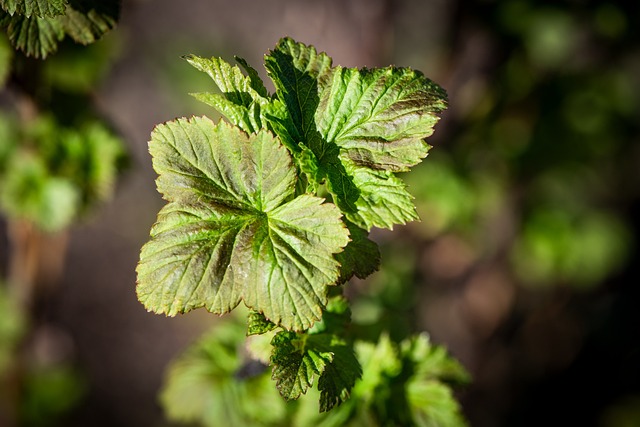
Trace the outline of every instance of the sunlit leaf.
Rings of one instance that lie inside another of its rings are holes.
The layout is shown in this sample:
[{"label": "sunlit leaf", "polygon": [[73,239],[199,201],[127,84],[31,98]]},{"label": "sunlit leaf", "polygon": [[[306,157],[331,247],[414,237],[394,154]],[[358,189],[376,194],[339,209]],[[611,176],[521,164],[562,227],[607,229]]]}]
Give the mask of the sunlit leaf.
[{"label": "sunlit leaf", "polygon": [[301,330],[309,327],[320,318],[322,308],[326,303],[327,287],[335,282],[339,273],[339,263],[332,257],[348,243],[348,231],[342,222],[340,213],[334,205],[322,203],[322,199],[308,195],[292,199],[295,183],[295,174],[289,153],[279,141],[267,132],[249,135],[223,122],[217,125],[205,118],[194,118],[190,120],[181,119],[156,127],[152,135],[150,149],[158,175],[158,189],[170,203],[163,208],[151,233],[153,238],[143,247],[138,272],[138,297],[149,310],[173,315],[200,307],[219,314],[229,312],[241,301],[254,310],[263,313],[267,319],[288,329]]},{"label": "sunlit leaf", "polygon": [[[277,89],[276,95],[285,108],[274,108],[269,120],[274,130],[294,153],[300,151],[297,144],[304,144],[314,156],[304,155],[305,166],[302,170],[314,170],[315,174],[306,174],[320,185],[325,180],[334,200],[350,221],[368,230],[375,226],[389,228],[396,224],[403,224],[417,218],[410,196],[392,172],[404,171],[423,160],[430,147],[423,140],[432,134],[439,113],[446,108],[446,93],[437,85],[417,72],[406,68],[360,69],[331,68],[331,60],[324,54],[318,54],[314,48],[285,38],[265,58],[266,67]],[[374,181],[387,189],[383,197],[370,190]]]},{"label": "sunlit leaf", "polygon": [[213,107],[225,116],[232,123],[249,133],[255,133],[263,127],[261,116],[261,106],[266,105],[269,101],[266,97],[266,91],[255,71],[243,60],[238,60],[249,73],[246,77],[238,66],[233,66],[220,58],[203,58],[193,55],[189,55],[184,58],[193,66],[199,70],[208,74],[213,80],[222,94],[205,92],[193,94],[195,98]]}]

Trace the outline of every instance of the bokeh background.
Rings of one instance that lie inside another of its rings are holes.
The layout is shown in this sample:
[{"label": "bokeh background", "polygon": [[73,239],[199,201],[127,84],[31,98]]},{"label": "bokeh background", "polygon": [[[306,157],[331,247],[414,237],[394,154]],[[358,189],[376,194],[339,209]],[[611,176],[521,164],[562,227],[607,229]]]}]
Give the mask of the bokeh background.
[{"label": "bokeh background", "polygon": [[[418,68],[448,91],[450,104],[430,141],[434,148],[426,161],[406,177],[423,221],[371,234],[382,250],[382,270],[365,281],[350,284],[364,300],[375,293],[408,329],[428,332],[434,342],[445,345],[471,373],[473,382],[458,392],[464,413],[473,427],[563,425],[619,427],[640,426],[640,252],[640,4],[598,0],[378,0],[320,1],[124,0],[119,27],[93,48],[105,52],[109,66],[93,96],[101,111],[126,141],[131,162],[117,184],[115,198],[71,230],[64,269],[55,292],[48,293],[38,339],[43,359],[66,360],[70,371],[34,384],[33,425],[108,427],[169,426],[157,398],[167,364],[216,322],[216,317],[201,310],[171,319],[147,313],[135,297],[135,268],[141,247],[163,202],[156,191],[147,144],[153,125],[178,117],[205,114],[216,117],[211,109],[190,97],[187,93],[213,90],[212,82],[181,59],[181,55],[243,57],[267,78],[262,66],[263,55],[285,34],[327,52],[338,65],[360,67],[394,65]],[[353,315],[375,316],[364,302]],[[8,249],[4,227],[0,249]]]}]

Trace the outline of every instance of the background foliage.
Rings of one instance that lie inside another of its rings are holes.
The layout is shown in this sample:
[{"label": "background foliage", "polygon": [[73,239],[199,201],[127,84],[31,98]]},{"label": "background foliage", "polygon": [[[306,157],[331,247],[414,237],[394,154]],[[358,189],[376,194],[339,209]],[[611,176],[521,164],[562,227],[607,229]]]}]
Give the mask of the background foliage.
[{"label": "background foliage", "polygon": [[[638,248],[640,173],[639,122],[640,65],[637,5],[614,1],[586,0],[556,2],[517,0],[426,2],[416,0],[297,2],[281,0],[258,5],[250,1],[192,1],[188,9],[174,1],[131,1],[123,3],[122,22],[110,41],[115,48],[108,56],[92,53],[113,65],[92,97],[126,137],[134,164],[112,202],[91,222],[72,228],[66,272],[59,295],[48,300],[46,313],[47,335],[60,337],[57,348],[44,354],[70,354],[81,370],[85,392],[76,409],[67,413],[66,425],[167,425],[156,397],[162,385],[162,373],[172,359],[217,321],[196,311],[175,321],[149,315],[139,306],[133,290],[138,252],[162,202],[155,192],[146,144],[153,125],[174,117],[211,111],[183,94],[202,90],[209,80],[177,58],[189,52],[204,56],[241,54],[252,65],[285,34],[332,53],[335,63],[347,66],[385,66],[391,63],[420,69],[448,90],[450,105],[430,143],[435,147],[423,164],[406,177],[423,221],[372,236],[381,246],[382,269],[366,282],[352,282],[353,319],[371,326],[372,336],[385,326],[393,343],[406,331],[428,330],[432,343],[445,344],[474,378],[459,397],[472,426],[578,425],[612,427],[638,424],[640,396],[638,314]],[[85,80],[94,62],[83,63],[71,48],[67,55],[77,60],[77,80],[53,67],[45,74],[59,85]],[[11,334],[19,323],[2,324],[0,330]],[[4,259],[8,241],[0,239],[0,253]],[[63,50],[49,57],[53,65]],[[0,56],[9,51],[0,42]]]}]

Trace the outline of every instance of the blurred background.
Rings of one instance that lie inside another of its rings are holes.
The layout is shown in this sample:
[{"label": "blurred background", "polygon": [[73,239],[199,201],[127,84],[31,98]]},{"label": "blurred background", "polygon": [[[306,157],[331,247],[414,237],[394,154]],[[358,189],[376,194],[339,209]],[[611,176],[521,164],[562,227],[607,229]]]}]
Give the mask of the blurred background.
[{"label": "blurred background", "polygon": [[[640,425],[640,178],[640,7],[638,3],[595,0],[548,1],[528,0],[332,0],[318,1],[124,0],[118,27],[92,47],[108,65],[92,98],[126,143],[130,163],[116,184],[115,197],[71,230],[58,287],[44,300],[37,342],[42,359],[66,360],[66,371],[34,380],[31,426],[168,426],[157,397],[167,364],[216,322],[217,317],[200,310],[172,319],[146,312],[135,296],[135,269],[141,247],[163,202],[156,191],[147,142],[154,125],[177,117],[206,114],[216,118],[213,110],[187,95],[191,92],[214,91],[212,82],[181,59],[181,55],[244,57],[267,80],[262,64],[264,55],[285,34],[328,53],[336,64],[352,67],[398,65],[419,69],[447,90],[450,105],[429,141],[434,147],[426,161],[405,176],[422,221],[371,234],[383,252],[381,269],[367,280],[350,283],[360,299],[353,316],[375,316],[376,307],[366,304],[372,294],[403,324],[396,327],[428,332],[434,342],[444,345],[471,373],[473,382],[459,391],[463,411],[473,427],[563,425],[623,427]],[[2,221],[0,247],[3,263],[7,260],[8,236]]]}]

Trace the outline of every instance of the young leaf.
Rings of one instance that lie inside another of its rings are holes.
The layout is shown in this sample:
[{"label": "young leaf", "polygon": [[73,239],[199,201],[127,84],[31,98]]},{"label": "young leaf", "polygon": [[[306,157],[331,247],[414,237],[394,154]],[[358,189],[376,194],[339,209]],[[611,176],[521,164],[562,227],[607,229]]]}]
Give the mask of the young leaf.
[{"label": "young leaf", "polygon": [[273,351],[271,359],[273,366],[273,377],[280,392],[287,400],[296,399],[313,385],[314,378],[318,376],[318,389],[320,393],[320,411],[325,412],[347,400],[351,390],[362,371],[351,345],[343,338],[350,320],[349,302],[339,293],[329,299],[321,322],[316,323],[314,327],[304,333],[279,332],[272,341]]},{"label": "young leaf", "polygon": [[323,372],[327,364],[331,363],[333,359],[333,353],[324,351],[318,351],[313,345],[309,345],[305,340],[311,336],[302,336],[294,332],[284,331],[277,334],[272,341],[273,350],[271,361],[273,366],[272,377],[276,382],[276,386],[281,395],[287,400],[296,400],[313,385],[314,378]]},{"label": "young leaf", "polygon": [[292,199],[295,185],[295,172],[288,152],[278,139],[264,131],[249,135],[223,122],[216,125],[207,118],[177,119],[155,128],[149,145],[154,167],[159,175],[157,182],[158,189],[170,203],[162,209],[151,232],[152,239],[142,248],[138,272],[138,299],[151,311],[173,315],[203,306],[212,312],[220,314],[230,312],[241,300],[251,309],[263,313],[268,320],[289,330],[305,330],[317,321],[327,300],[327,287],[335,283],[339,274],[339,265],[333,256],[348,243],[348,231],[337,208],[314,196],[305,195]]},{"label": "young leaf", "polygon": [[343,340],[332,334],[325,333],[313,334],[304,334],[284,331],[277,334],[272,341],[273,350],[271,361],[273,366],[272,377],[276,382],[276,386],[282,396],[287,400],[296,400],[313,385],[314,380],[318,377],[318,388],[321,392],[320,403],[320,412],[328,411],[348,398],[351,389],[361,374],[360,366],[351,347]]},{"label": "young leaf", "polygon": [[359,197],[356,202],[357,212],[346,212],[347,218],[360,227],[369,230],[374,226],[391,229],[394,224],[402,224],[419,219],[413,202],[414,198],[406,189],[405,183],[392,172],[381,170],[375,170],[354,165],[350,160],[343,160],[347,170],[351,172],[353,182],[359,190]]},{"label": "young leaf", "polygon": [[66,0],[0,0],[0,6],[3,10],[11,15],[23,15],[30,18],[33,15],[37,17],[52,17],[58,15],[63,14],[67,3]]},{"label": "young leaf", "polygon": [[334,201],[344,213],[356,212],[355,202],[358,198],[358,190],[339,159],[340,150],[336,144],[325,141],[316,128],[315,116],[320,100],[319,95],[322,83],[327,79],[331,69],[331,58],[323,53],[318,54],[315,48],[284,38],[265,58],[265,66],[276,88],[277,99],[270,108],[268,116],[270,125],[294,154],[301,151],[300,146],[306,146],[314,156],[305,156],[306,161],[312,160],[314,164],[304,166],[317,171],[314,175],[306,174],[312,183],[321,184],[326,179],[329,190],[334,194]]},{"label": "young leaf", "polygon": [[259,76],[258,72],[254,68],[249,65],[245,59],[234,55],[234,58],[242,67],[248,75],[250,80],[251,86],[259,95],[267,99],[269,96],[268,92],[264,85],[264,83]]},{"label": "young leaf", "polygon": [[380,253],[377,244],[368,238],[368,233],[361,228],[347,221],[347,225],[350,233],[351,240],[345,248],[343,252],[336,254],[336,258],[341,265],[340,276],[338,283],[344,283],[354,276],[363,279],[379,269],[380,261]]},{"label": "young leaf", "polygon": [[[275,102],[268,116],[270,125],[294,153],[299,152],[298,143],[305,146],[315,155],[303,157],[307,163],[312,159],[315,163],[311,169],[307,164],[303,170],[314,170],[318,173],[306,175],[319,184],[325,180],[334,200],[350,221],[369,231],[373,226],[391,228],[395,224],[402,224],[418,218],[411,198],[402,183],[392,172],[405,171],[422,160],[430,148],[423,140],[432,134],[439,113],[446,108],[446,94],[441,88],[418,72],[406,68],[360,69],[331,68],[331,60],[324,54],[318,54],[314,48],[284,38],[265,59],[266,67],[277,89],[277,97],[283,107],[278,108]],[[379,186],[385,189],[382,194],[373,189]]]},{"label": "young leaf", "polygon": [[468,373],[460,363],[449,355],[445,348],[440,346],[432,345],[427,335],[423,333],[409,338],[402,342],[400,348],[402,357],[414,364],[414,376],[427,379],[437,379],[451,383],[460,384],[465,384],[470,381],[470,377]]},{"label": "young leaf", "polygon": [[313,150],[321,148],[322,141],[319,140],[314,119],[319,100],[318,93],[318,81],[323,79],[330,73],[332,60],[326,53],[319,53],[312,47],[296,42],[289,38],[283,38],[274,50],[265,56],[265,66],[276,87],[278,97],[287,108],[287,118],[281,117],[279,118],[287,120],[289,135],[295,144],[302,142]]},{"label": "young leaf", "polygon": [[250,311],[248,318],[247,336],[260,335],[271,331],[276,328],[276,325],[271,322],[267,320],[263,314],[255,311]]},{"label": "young leaf", "polygon": [[233,66],[220,58],[213,58],[209,59],[198,57],[194,55],[189,55],[184,58],[193,66],[199,70],[208,74],[217,85],[222,94],[204,93],[192,94],[195,98],[213,107],[222,114],[232,123],[249,133],[254,133],[263,128],[260,106],[265,106],[269,101],[263,84],[255,71],[242,59],[238,59],[239,63],[248,71],[249,76],[245,76],[239,66]]}]

